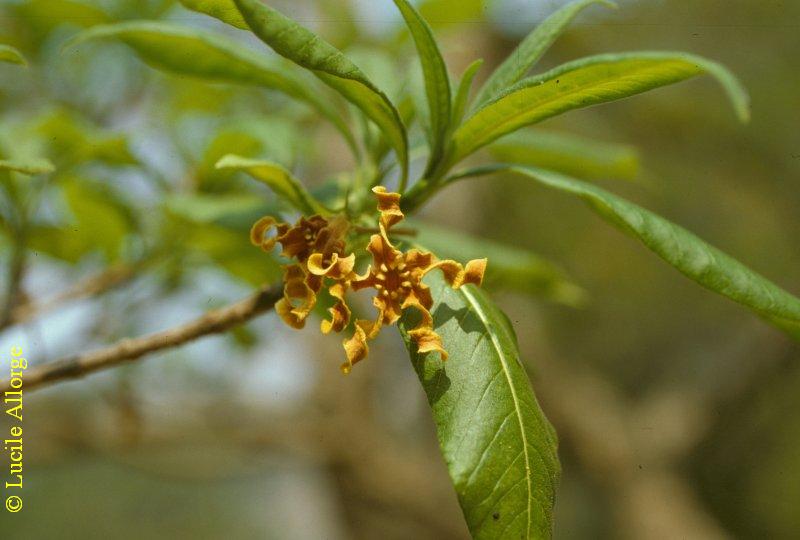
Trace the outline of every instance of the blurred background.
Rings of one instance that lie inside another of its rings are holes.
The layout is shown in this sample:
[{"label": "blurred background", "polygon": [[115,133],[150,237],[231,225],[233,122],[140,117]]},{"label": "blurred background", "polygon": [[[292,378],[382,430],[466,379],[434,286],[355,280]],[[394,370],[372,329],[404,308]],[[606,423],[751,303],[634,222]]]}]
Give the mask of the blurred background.
[{"label": "blurred background", "polygon": [[[1,326],[0,351],[20,344],[33,365],[176,325],[247,295],[255,286],[279,278],[279,267],[250,246],[245,232],[254,219],[275,209],[262,186],[212,168],[228,152],[279,160],[315,187],[337,179],[351,164],[340,136],[305,108],[271,92],[166,75],[149,68],[121,43],[97,42],[60,52],[64,41],[83,28],[120,19],[163,19],[221,31],[268,55],[260,43],[168,0],[0,0],[0,41],[22,49],[31,67],[0,66],[0,153],[47,156],[59,169],[52,177],[31,179],[4,202],[0,254],[4,284],[11,279],[15,253],[25,252],[14,311]],[[424,395],[398,336],[384,331],[368,360],[342,378],[339,337],[319,335],[314,325],[295,333],[270,313],[237,330],[78,381],[63,383],[25,396],[25,508],[18,514],[0,513],[4,538],[460,539],[469,537],[437,445]],[[563,475],[556,511],[556,538],[799,538],[800,527],[800,347],[738,306],[701,289],[573,200],[517,178],[491,177],[444,192],[423,210],[422,220],[532,251],[562,268],[572,291],[585,290],[583,302],[536,287],[497,287],[494,296],[513,321],[538,399],[559,433]],[[752,123],[739,125],[721,90],[707,77],[559,118],[540,126],[548,133],[604,142],[615,161],[607,170],[583,171],[595,181],[683,225],[795,293],[800,292],[800,68],[800,3],[783,0],[623,0],[616,12],[596,5],[584,12],[537,66],[537,72],[583,55],[640,49],[687,50],[722,62],[740,77],[752,96]],[[345,50],[390,94],[400,91],[414,65],[413,48],[389,0],[294,0],[270,2]],[[565,2],[557,0],[425,0],[418,4],[434,28],[455,76],[478,56],[495,66],[534,25]],[[22,207],[31,221],[24,238],[14,232],[13,217]],[[496,152],[519,152],[510,144]]]}]

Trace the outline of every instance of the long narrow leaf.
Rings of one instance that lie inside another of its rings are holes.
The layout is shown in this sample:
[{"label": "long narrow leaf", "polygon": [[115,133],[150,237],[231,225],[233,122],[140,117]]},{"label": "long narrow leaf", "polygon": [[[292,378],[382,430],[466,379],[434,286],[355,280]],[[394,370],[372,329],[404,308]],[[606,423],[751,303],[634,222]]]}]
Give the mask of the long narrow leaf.
[{"label": "long narrow leaf", "polygon": [[414,8],[405,0],[394,0],[406,23],[411,33],[417,49],[423,72],[428,105],[431,134],[431,152],[429,160],[429,169],[438,163],[442,156],[451,118],[451,90],[449,77],[445,62],[430,27]]},{"label": "long narrow leaf", "polygon": [[[477,540],[510,539],[537,540],[551,537],[553,503],[560,474],[555,433],[539,407],[521,360],[514,331],[507,318],[482,291],[470,285],[455,291],[450,288],[439,275],[432,275],[429,279],[435,301],[432,311],[435,327],[451,357],[443,363],[436,354],[419,355],[412,344],[406,339],[412,362],[427,395],[436,426],[439,443],[471,535]],[[401,323],[404,332],[413,326],[414,322],[408,315]]]},{"label": "long narrow leaf", "polygon": [[0,62],[4,62],[18,64],[23,66],[27,64],[24,58],[20,52],[16,49],[8,45],[0,44]]},{"label": "long narrow leaf", "polygon": [[233,155],[228,155],[219,160],[216,166],[217,169],[227,169],[240,170],[246,172],[254,178],[264,183],[278,195],[292,205],[298,210],[308,215],[315,214],[325,214],[329,213],[303,186],[291,173],[281,166],[270,161],[250,159]]},{"label": "long narrow leaf", "polygon": [[484,63],[483,59],[478,59],[471,63],[466,69],[462,75],[455,97],[453,107],[453,117],[451,125],[456,126],[460,124],[468,107],[469,101],[469,95],[472,88],[473,82],[476,75]]},{"label": "long narrow leaf", "polygon": [[608,0],[577,0],[566,5],[548,17],[531,32],[492,74],[482,87],[476,100],[476,104],[480,105],[497,95],[520,80],[535,64],[556,40],[576,16],[584,9],[593,4],[603,4],[609,7],[616,7],[615,3]]},{"label": "long narrow leaf", "polygon": [[209,15],[237,28],[246,30],[249,28],[246,22],[240,13],[234,1],[235,0],[180,0],[181,4],[188,9]]},{"label": "long narrow leaf", "polygon": [[530,167],[510,165],[495,165],[471,170],[453,177],[455,179],[500,172],[511,172],[524,175],[552,188],[575,195],[586,201],[594,211],[629,235],[639,240],[647,247],[672,266],[697,283],[750,309],[796,338],[800,340],[800,300],[771,281],[748,268],[733,258],[705,242],[692,233],[649,211],[593,185],[551,171]]},{"label": "long narrow leaf", "polygon": [[398,112],[386,95],[372,83],[360,69],[347,57],[332,45],[276,10],[257,0],[235,0],[236,5],[252,32],[279,54],[310,71],[356,106],[380,128],[397,154],[402,170],[401,184],[405,184],[408,172],[408,147],[406,131]]},{"label": "long narrow leaf", "polygon": [[119,39],[132,48],[147,63],[158,69],[182,75],[187,75],[210,80],[260,86],[279,91],[308,104],[333,123],[344,136],[356,154],[358,150],[355,140],[347,125],[333,107],[320,99],[308,83],[284,70],[280,71],[251,51],[222,36],[201,30],[163,22],[133,21],[117,24],[98,26],[81,33],[68,43],[67,47],[92,39],[108,38]]},{"label": "long narrow leaf", "polygon": [[453,150],[446,165],[451,166],[480,148],[502,136],[527,126],[568,111],[617,100],[706,73],[713,75],[723,86],[731,100],[740,119],[745,122],[749,117],[747,94],[732,74],[721,65],[703,58],[684,53],[656,52],[636,52],[594,56],[567,63],[542,75],[525,79],[477,111],[453,134]]}]

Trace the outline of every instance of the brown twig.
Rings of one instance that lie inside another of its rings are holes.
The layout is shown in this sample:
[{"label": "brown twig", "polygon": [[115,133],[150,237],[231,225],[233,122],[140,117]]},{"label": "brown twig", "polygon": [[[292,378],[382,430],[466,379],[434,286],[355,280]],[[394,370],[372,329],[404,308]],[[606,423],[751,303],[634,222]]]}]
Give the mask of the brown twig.
[{"label": "brown twig", "polygon": [[5,300],[0,311],[0,329],[4,328],[12,324],[14,309],[22,295],[21,292],[22,283],[25,272],[26,260],[26,254],[24,242],[25,235],[23,231],[16,233],[17,237],[12,248],[12,252],[7,281],[6,286]]},{"label": "brown twig", "polygon": [[[207,335],[221,333],[246,322],[270,310],[282,295],[282,287],[278,285],[264,287],[249,297],[223,308],[211,311],[189,323],[175,328],[133,339],[124,339],[109,347],[85,354],[72,356],[33,368],[24,375],[24,390],[30,390],[56,382],[71,379],[80,378],[94,372],[116,366],[124,362],[138,359],[151,353],[175,347]],[[6,379],[0,382],[0,393],[10,390],[10,380]]]},{"label": "brown twig", "polygon": [[39,302],[27,302],[16,306],[4,324],[0,324],[0,331],[8,326],[27,323],[34,318],[57,308],[65,303],[70,301],[99,295],[123,284],[131,279],[135,274],[137,267],[131,265],[121,264],[112,266],[96,274],[83,279],[67,290],[49,299]]}]

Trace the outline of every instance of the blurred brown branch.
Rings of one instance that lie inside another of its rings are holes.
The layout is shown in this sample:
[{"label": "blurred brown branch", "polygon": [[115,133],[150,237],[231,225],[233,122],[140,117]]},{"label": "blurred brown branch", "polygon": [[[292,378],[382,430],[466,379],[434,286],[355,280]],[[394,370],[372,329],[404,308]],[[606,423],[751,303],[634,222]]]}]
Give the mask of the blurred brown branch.
[{"label": "blurred brown branch", "polygon": [[24,277],[26,264],[26,258],[25,243],[26,239],[24,227],[16,233],[12,248],[11,258],[9,265],[4,304],[0,308],[0,329],[4,328],[12,324],[14,308],[22,295],[21,292],[22,282]]},{"label": "blurred brown branch", "polygon": [[[137,359],[154,352],[175,347],[207,335],[221,333],[244,323],[270,310],[282,295],[282,285],[273,285],[264,287],[249,297],[223,308],[211,311],[189,323],[175,328],[133,339],[124,339],[109,347],[85,354],[72,356],[33,368],[25,374],[24,389],[29,390],[60,381],[82,377],[96,371],[116,366],[123,362]],[[0,382],[0,392],[11,390],[10,381],[7,379]]]},{"label": "blurred brown branch", "polygon": [[17,305],[10,310],[9,316],[0,323],[0,330],[13,325],[26,323],[39,316],[53,310],[70,301],[94,296],[102,294],[129,281],[135,274],[138,267],[134,265],[121,264],[110,267],[98,273],[83,279],[70,288],[49,299],[40,302],[34,301],[25,302]]}]

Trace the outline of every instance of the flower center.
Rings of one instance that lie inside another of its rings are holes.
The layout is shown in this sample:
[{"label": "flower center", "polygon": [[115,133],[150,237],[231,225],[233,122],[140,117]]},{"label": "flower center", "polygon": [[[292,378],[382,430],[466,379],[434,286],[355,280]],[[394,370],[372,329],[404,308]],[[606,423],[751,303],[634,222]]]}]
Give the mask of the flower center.
[{"label": "flower center", "polygon": [[386,263],[382,263],[379,268],[380,271],[375,273],[375,278],[376,282],[375,287],[382,296],[390,298],[394,300],[408,295],[412,288],[411,276],[406,264],[402,259],[397,259]]}]

